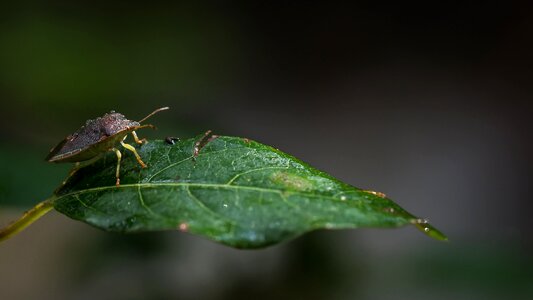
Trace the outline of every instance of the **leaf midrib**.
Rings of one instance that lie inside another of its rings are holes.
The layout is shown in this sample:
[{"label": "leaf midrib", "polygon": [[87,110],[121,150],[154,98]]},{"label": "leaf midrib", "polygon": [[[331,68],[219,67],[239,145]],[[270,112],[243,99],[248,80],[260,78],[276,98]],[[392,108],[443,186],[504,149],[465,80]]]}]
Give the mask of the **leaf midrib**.
[{"label": "leaf midrib", "polygon": [[[140,189],[141,188],[154,188],[163,186],[180,187],[178,186],[189,187],[212,188],[243,190],[247,190],[261,192],[276,193],[284,196],[284,190],[271,188],[263,188],[247,186],[227,184],[207,183],[177,183],[162,182],[158,183],[146,183],[126,184],[122,184],[119,186],[108,186],[91,188],[62,195],[58,195],[55,201],[59,200],[63,198],[92,192],[96,192],[108,190],[134,188]],[[344,200],[331,196],[313,193],[298,191],[287,191],[292,194],[297,194],[309,197],[322,198],[328,199],[341,202],[347,202]]]}]

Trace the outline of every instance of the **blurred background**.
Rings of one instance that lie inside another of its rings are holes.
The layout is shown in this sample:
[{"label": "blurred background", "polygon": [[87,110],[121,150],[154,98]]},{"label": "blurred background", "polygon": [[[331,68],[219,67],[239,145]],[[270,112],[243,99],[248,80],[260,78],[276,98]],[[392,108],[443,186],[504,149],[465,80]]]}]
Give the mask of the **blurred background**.
[{"label": "blurred background", "polygon": [[106,233],[52,212],[16,237],[0,244],[0,299],[282,299],[531,299],[533,292],[532,188],[532,133],[533,13],[525,1],[486,2],[442,1],[388,4],[362,0],[348,5],[328,2],[289,3],[277,5],[262,1],[251,4],[136,4],[126,0],[109,3],[65,1],[59,2],[21,1],[0,4],[0,225],[7,224],[31,206],[48,197],[66,175],[70,166],[44,163],[49,149],[88,120],[114,109],[137,121],[155,108],[169,105],[172,109],[151,120],[160,129],[140,131],[141,136],[154,139],[168,136],[191,137],[210,129],[219,134],[247,137],[277,147],[354,186],[381,191],[412,213],[428,219],[451,238],[448,243],[431,240],[413,228],[319,231],[264,250],[245,251],[228,248],[195,236],[174,232],[127,235]]}]

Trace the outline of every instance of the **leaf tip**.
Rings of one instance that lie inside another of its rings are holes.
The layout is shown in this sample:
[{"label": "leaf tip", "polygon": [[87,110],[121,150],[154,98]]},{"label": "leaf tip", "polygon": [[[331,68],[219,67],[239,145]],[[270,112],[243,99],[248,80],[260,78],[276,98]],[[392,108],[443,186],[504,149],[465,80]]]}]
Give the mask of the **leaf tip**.
[{"label": "leaf tip", "polygon": [[439,230],[430,224],[429,224],[428,220],[424,219],[414,219],[410,222],[418,229],[428,236],[440,241],[448,241],[448,237]]}]

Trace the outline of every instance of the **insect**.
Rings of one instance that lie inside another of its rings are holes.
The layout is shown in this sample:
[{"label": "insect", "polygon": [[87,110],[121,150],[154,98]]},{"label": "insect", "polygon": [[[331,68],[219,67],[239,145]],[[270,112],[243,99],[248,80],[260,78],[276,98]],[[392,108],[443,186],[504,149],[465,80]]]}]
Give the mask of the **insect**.
[{"label": "insect", "polygon": [[124,115],[112,111],[96,119],[87,121],[79,130],[68,136],[56,146],[51,149],[45,160],[51,162],[59,163],[70,162],[76,163],[69,176],[73,175],[77,170],[94,162],[99,159],[108,151],[114,151],[117,157],[116,176],[116,186],[120,186],[120,165],[122,154],[116,147],[118,142],[126,149],[130,151],[135,155],[136,159],[143,169],[147,167],[133,146],[123,142],[130,132],[136,143],[141,145],[147,139],[139,139],[135,131],[139,129],[148,127],[155,128],[152,124],[141,125],[141,123],[153,115],[161,111],[169,109],[169,107],[162,107],[154,111],[139,121],[128,120]]},{"label": "insect", "polygon": [[169,137],[171,136],[165,138],[165,142],[168,144],[173,145],[175,144],[175,141],[180,141],[180,138],[174,137]]}]

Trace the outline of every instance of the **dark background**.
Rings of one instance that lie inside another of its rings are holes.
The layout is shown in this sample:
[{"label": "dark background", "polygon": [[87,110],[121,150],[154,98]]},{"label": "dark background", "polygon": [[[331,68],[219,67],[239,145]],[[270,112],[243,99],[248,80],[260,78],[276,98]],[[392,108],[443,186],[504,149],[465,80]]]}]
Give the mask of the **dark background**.
[{"label": "dark background", "polygon": [[382,191],[412,213],[426,217],[449,236],[450,243],[436,242],[413,229],[320,231],[271,248],[254,251],[235,250],[194,236],[173,232],[130,235],[107,234],[53,212],[19,235],[0,245],[0,299],[311,299],[525,299],[533,296],[533,236],[531,232],[532,133],[533,13],[526,1],[477,2],[431,1],[392,4],[370,1],[349,4],[312,2],[275,5],[261,0],[250,4],[133,4],[122,0],[111,3],[19,1],[15,4],[0,4],[0,223],[5,224],[48,196],[67,174],[69,166],[48,164],[43,161],[50,148],[89,119],[114,109],[135,120],[160,106],[172,107],[152,120],[160,130],[139,132],[142,137],[161,138],[168,135],[190,137],[210,129],[219,134],[247,137],[277,147],[354,186]]}]

